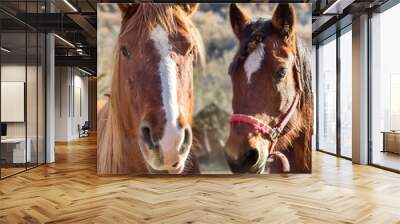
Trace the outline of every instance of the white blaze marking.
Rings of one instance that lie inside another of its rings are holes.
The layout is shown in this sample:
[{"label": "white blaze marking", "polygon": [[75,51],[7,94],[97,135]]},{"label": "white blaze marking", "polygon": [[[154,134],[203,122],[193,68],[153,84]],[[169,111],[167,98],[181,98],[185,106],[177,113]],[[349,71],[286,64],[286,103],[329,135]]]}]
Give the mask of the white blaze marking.
[{"label": "white blaze marking", "polygon": [[179,114],[179,108],[177,96],[177,66],[175,61],[171,58],[170,53],[171,47],[169,42],[168,33],[158,24],[150,34],[150,37],[153,41],[157,50],[159,51],[160,58],[159,67],[159,71],[161,80],[162,100],[166,117],[166,122],[163,135],[160,141],[160,144],[163,151],[165,165],[171,165],[178,161],[178,157],[179,149],[183,141],[183,137],[184,133],[183,129],[179,129],[177,122]]},{"label": "white blaze marking", "polygon": [[247,58],[244,65],[244,68],[246,75],[248,83],[249,85],[251,82],[251,77],[253,73],[260,69],[262,61],[263,61],[265,52],[264,49],[264,44],[262,43],[258,45],[256,49],[255,48]]}]

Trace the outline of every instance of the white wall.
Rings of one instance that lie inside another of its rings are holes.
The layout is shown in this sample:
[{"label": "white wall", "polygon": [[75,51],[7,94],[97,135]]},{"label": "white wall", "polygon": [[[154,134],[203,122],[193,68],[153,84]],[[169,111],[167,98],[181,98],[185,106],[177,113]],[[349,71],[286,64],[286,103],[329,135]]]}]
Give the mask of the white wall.
[{"label": "white wall", "polygon": [[85,75],[75,68],[69,67],[56,67],[55,98],[55,141],[70,141],[79,138],[78,125],[83,125],[85,121],[88,121],[88,78],[82,75]]},{"label": "white wall", "polygon": [[10,64],[8,65],[2,65],[1,68],[1,81],[18,81],[25,82],[25,74],[26,74],[25,70],[26,68],[24,63],[24,65],[20,65],[14,64],[15,65]]},{"label": "white wall", "polygon": [[68,140],[68,120],[69,114],[68,109],[69,107],[68,102],[69,98],[68,94],[68,90],[70,82],[69,80],[68,71],[69,71],[67,67],[56,67],[55,70],[55,141],[64,141]]},{"label": "white wall", "polygon": [[[71,131],[71,135],[75,138],[79,137],[78,128],[77,129],[78,124],[83,125],[85,121],[88,121],[88,78],[80,75],[83,73],[79,73],[79,75],[75,75],[77,70],[75,70],[74,81],[73,86],[74,84],[73,100],[74,98],[74,108],[72,108],[73,119],[71,121],[72,130]],[[75,114],[74,112],[75,109]]]},{"label": "white wall", "polygon": [[[36,67],[31,66],[25,67],[25,65],[11,64],[6,64],[1,66],[1,82],[26,82],[25,77],[26,79],[26,70],[29,74],[36,73]],[[25,137],[25,130],[26,122],[7,122],[7,137]],[[27,102],[29,104],[36,99],[36,89],[28,88],[27,97],[28,97]],[[31,113],[27,113],[28,122],[36,121],[36,114]],[[29,85],[36,85],[36,81],[29,80]],[[27,106],[36,107],[36,100],[35,103]],[[33,124],[28,124],[28,129],[30,128],[33,127]],[[1,110],[7,110],[7,108],[1,108]],[[28,130],[28,138],[30,133]]]},{"label": "white wall", "polygon": [[[26,89],[26,101],[22,102],[22,108],[13,108],[9,106],[3,107],[1,108],[2,112],[13,113],[18,113],[11,110],[19,110],[18,112],[23,114],[23,118],[21,122],[5,122],[7,125],[7,138],[23,138],[27,137],[30,145],[32,160],[35,163],[37,158],[39,163],[44,163],[45,140],[44,138],[45,132],[44,128],[45,124],[44,109],[44,98],[45,100],[44,91],[44,76],[41,66],[35,66],[15,63],[13,64],[3,64],[1,67],[1,82],[21,82],[25,83],[25,89],[19,90],[20,94],[24,94]],[[3,88],[2,91],[2,97],[9,98]],[[26,121],[24,116],[26,112]]]},{"label": "white wall", "polygon": [[[25,82],[26,69],[25,65],[11,64],[7,65],[2,65],[1,68],[1,81],[12,81]],[[10,137],[25,137],[25,123],[23,122],[13,122],[11,123],[7,123],[7,136]],[[6,110],[6,108],[1,108],[1,110]]]},{"label": "white wall", "polygon": [[[7,82],[1,81],[1,108],[3,108],[1,111],[1,122],[24,122],[25,120],[24,116],[25,88],[25,82]],[[33,107],[36,108],[36,105]]]}]

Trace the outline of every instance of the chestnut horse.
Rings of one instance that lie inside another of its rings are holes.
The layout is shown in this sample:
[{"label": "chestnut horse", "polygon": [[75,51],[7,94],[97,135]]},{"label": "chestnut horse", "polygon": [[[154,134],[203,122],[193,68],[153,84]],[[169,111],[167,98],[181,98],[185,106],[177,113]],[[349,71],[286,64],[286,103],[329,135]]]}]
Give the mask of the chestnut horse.
[{"label": "chestnut horse", "polygon": [[117,46],[116,62],[112,79],[111,93],[109,102],[99,113],[98,155],[97,171],[99,175],[116,174],[126,174],[169,173],[173,174],[198,172],[198,165],[191,155],[192,133],[191,129],[193,94],[193,62],[202,55],[202,44],[200,36],[189,17],[197,10],[198,4],[160,4],[143,3],[139,4],[119,4],[123,18]]},{"label": "chestnut horse", "polygon": [[233,3],[230,7],[230,20],[233,31],[240,43],[240,47],[230,66],[229,72],[233,86],[233,94],[232,107],[234,113],[230,119],[231,123],[230,135],[227,141],[225,153],[232,172],[237,173],[274,173],[278,172],[307,173],[311,172],[311,145],[313,118],[313,103],[311,85],[311,76],[309,52],[303,47],[296,34],[296,17],[294,7],[288,4],[279,4],[275,9],[271,19],[261,18],[252,20]]}]

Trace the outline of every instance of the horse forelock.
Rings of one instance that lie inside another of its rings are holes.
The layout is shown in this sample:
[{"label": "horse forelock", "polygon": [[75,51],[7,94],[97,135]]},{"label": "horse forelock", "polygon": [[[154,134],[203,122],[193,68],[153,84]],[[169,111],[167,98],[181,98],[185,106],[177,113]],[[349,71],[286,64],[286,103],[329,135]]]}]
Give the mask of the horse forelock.
[{"label": "horse forelock", "polygon": [[132,40],[136,41],[138,44],[142,44],[141,42],[148,40],[152,31],[158,26],[159,26],[169,34],[175,34],[181,29],[190,34],[191,39],[198,60],[200,65],[204,65],[204,56],[205,52],[202,38],[199,32],[188,15],[178,4],[166,3],[141,3],[133,15],[128,19],[122,23],[119,36],[120,38],[126,35],[130,35]]}]

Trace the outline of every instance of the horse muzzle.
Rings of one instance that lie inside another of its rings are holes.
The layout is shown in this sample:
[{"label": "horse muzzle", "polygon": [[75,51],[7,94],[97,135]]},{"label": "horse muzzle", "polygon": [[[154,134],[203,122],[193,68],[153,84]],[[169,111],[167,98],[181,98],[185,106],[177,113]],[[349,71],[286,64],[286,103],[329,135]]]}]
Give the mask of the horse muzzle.
[{"label": "horse muzzle", "polygon": [[248,139],[247,137],[239,136],[234,134],[228,138],[225,150],[225,154],[229,165],[233,173],[263,173],[265,169],[266,162],[267,162],[269,142],[263,139],[264,138],[255,137]]},{"label": "horse muzzle", "polygon": [[256,149],[252,149],[248,151],[242,156],[242,157],[236,160],[230,159],[228,156],[228,163],[230,168],[233,173],[261,173],[263,172],[265,167],[257,161],[259,161],[259,153]]},{"label": "horse muzzle", "polygon": [[142,125],[140,129],[140,134],[139,143],[142,153],[151,173],[161,173],[166,172],[172,174],[177,174],[181,173],[184,169],[185,162],[189,153],[192,142],[192,132],[190,127],[181,128],[176,136],[171,136],[174,137],[168,140],[170,140],[168,145],[162,144],[163,143],[160,137],[154,136],[152,128],[148,125]]},{"label": "horse muzzle", "polygon": [[253,173],[257,174],[268,173],[273,173],[277,172],[282,173],[286,173],[290,171],[290,164],[286,156],[282,153],[278,151],[275,151],[270,154],[265,149],[259,150],[261,149],[249,149],[243,156],[236,160],[234,160],[227,156],[227,161],[229,165],[232,172],[235,173]]}]

